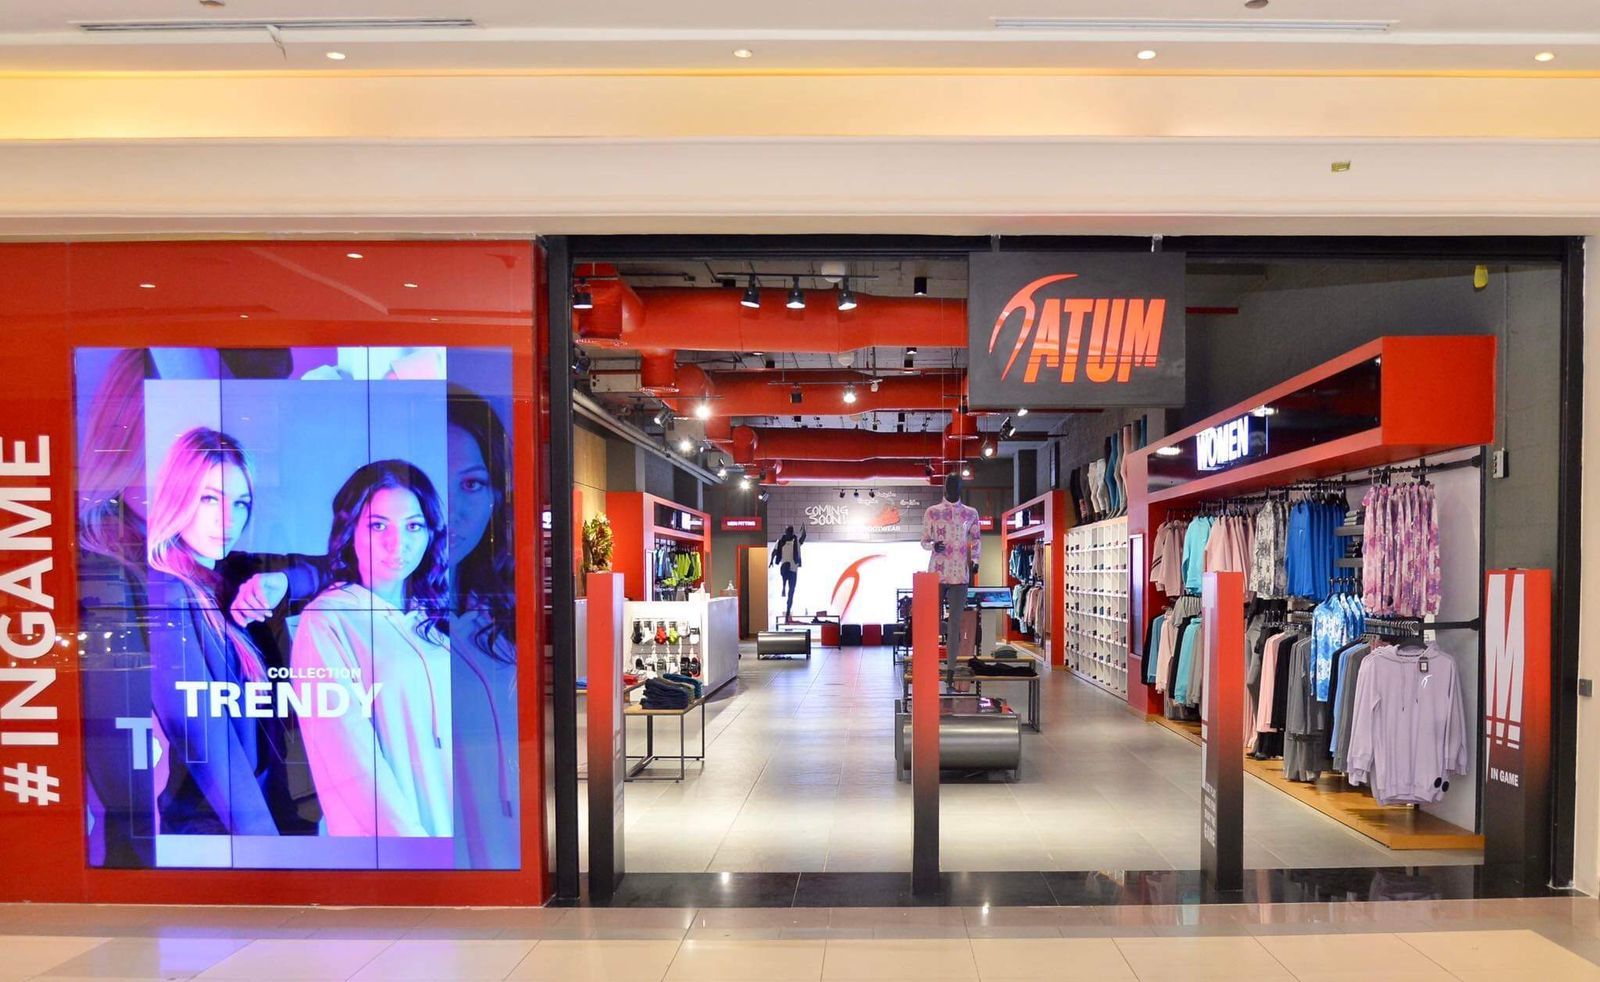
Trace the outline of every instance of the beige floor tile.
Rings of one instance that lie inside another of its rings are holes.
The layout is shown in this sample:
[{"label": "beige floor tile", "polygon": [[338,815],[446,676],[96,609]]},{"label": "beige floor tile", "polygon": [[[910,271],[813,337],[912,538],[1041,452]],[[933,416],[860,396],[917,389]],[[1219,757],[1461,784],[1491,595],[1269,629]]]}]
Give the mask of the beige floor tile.
[{"label": "beige floor tile", "polygon": [[[52,968],[47,974],[52,977],[67,976],[110,977],[150,977],[168,979],[188,979],[211,967],[250,943],[242,939],[202,938],[120,938],[98,945]],[[0,942],[0,970],[5,970],[9,952],[4,942]]]},{"label": "beige floor tile", "polygon": [[1008,979],[1095,980],[1124,979],[1133,982],[1135,975],[1114,941],[1107,939],[1063,939],[1054,940],[1042,939],[974,939],[971,943],[980,978],[987,980],[1002,978]]},{"label": "beige floor tile", "polygon": [[106,942],[104,937],[68,937],[48,935],[36,936],[10,936],[0,936],[0,972],[10,973],[22,978],[43,973],[61,964],[78,957]]},{"label": "beige floor tile", "polygon": [[415,982],[444,979],[457,980],[502,980],[532,951],[537,942],[529,940],[491,940],[411,941],[401,940],[385,950],[352,977],[352,982],[378,982],[382,980],[411,980]]},{"label": "beige floor tile", "polygon": [[1295,982],[1458,982],[1459,976],[1452,974],[1437,966],[1426,969],[1410,970],[1403,969],[1308,971],[1294,975]]},{"label": "beige floor tile", "polygon": [[1293,976],[1252,937],[1156,937],[1150,938],[1118,939],[1117,945],[1140,980],[1159,980],[1163,982],[1183,982],[1226,979],[1231,980],[1249,979],[1253,982],[1287,982]]},{"label": "beige floor tile", "polygon": [[506,977],[512,980],[557,980],[561,982],[659,982],[665,975],[681,943],[677,941],[540,941],[523,961]]},{"label": "beige floor tile", "polygon": [[977,980],[978,976],[969,940],[922,939],[916,940],[828,941],[822,978],[826,980],[913,980],[934,979]]},{"label": "beige floor tile", "polygon": [[1407,970],[1424,971],[1437,967],[1436,963],[1396,936],[1383,934],[1339,935],[1317,935],[1302,934],[1261,936],[1258,942],[1292,973],[1332,970],[1368,970],[1374,972]]},{"label": "beige floor tile", "polygon": [[1549,940],[1527,930],[1492,931],[1449,931],[1401,934],[1400,938],[1452,973],[1473,972],[1542,972],[1552,979],[1600,978],[1600,968]]},{"label": "beige floor tile", "polygon": [[303,980],[347,980],[391,945],[390,941],[330,940],[255,940],[197,976],[202,979],[277,980],[284,982]]},{"label": "beige floor tile", "polygon": [[683,943],[667,974],[669,982],[706,982],[759,977],[771,980],[818,980],[821,976],[826,942],[793,940],[690,940]]}]

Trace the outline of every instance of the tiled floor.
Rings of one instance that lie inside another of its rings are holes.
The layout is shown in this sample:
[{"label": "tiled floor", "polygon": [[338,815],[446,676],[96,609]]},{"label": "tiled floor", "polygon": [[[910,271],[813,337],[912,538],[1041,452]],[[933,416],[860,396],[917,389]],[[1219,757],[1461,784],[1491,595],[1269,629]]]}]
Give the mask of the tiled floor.
[{"label": "tiled floor", "polygon": [[[708,760],[684,782],[633,782],[626,788],[626,867],[630,872],[903,871],[910,869],[911,801],[909,784],[895,780],[892,744],[892,703],[900,694],[897,668],[887,648],[819,649],[810,661],[741,659],[741,680],[719,693],[708,713]],[[1179,870],[1199,867],[1199,748],[1129,712],[1121,701],[1058,670],[1043,681],[1044,732],[1025,731],[1023,765],[1019,782],[945,783],[941,791],[941,867],[947,870]],[[1275,790],[1246,778],[1246,867],[1297,868],[1470,865],[1481,860],[1477,852],[1390,851]],[[987,683],[984,691],[1024,701],[1023,686]]]},{"label": "tiled floor", "polygon": [[188,908],[0,905],[0,981],[89,979],[354,980],[534,980],[644,982],[827,980],[1160,980],[1297,980],[1301,982],[1577,982],[1600,979],[1600,902],[1585,897],[1487,901],[1022,908],[600,909],[470,909]]}]

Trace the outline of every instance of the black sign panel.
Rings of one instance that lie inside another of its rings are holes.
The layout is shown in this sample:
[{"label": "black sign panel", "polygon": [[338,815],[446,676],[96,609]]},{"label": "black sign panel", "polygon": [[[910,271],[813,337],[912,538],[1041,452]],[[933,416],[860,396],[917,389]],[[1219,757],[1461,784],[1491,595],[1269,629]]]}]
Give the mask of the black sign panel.
[{"label": "black sign panel", "polygon": [[1124,406],[1165,407],[1182,405],[1185,397],[1185,340],[1184,257],[1182,253],[975,253],[970,256],[970,284],[968,308],[969,405],[977,410]]}]

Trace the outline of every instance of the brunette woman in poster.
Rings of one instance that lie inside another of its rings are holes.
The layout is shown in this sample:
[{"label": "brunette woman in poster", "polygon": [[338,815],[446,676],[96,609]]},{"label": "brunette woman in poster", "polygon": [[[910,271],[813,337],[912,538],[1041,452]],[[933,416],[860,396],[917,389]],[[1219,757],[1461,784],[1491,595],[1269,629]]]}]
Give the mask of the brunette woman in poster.
[{"label": "brunette woman in poster", "polygon": [[511,450],[507,432],[488,400],[454,385],[448,393],[447,457],[448,553],[454,598],[449,624],[453,657],[451,690],[455,728],[454,760],[457,868],[512,869],[520,867],[520,813],[518,793],[516,650],[510,460]]},{"label": "brunette woman in poster", "polygon": [[[300,728],[329,836],[446,837],[453,835],[451,657],[445,622],[449,608],[443,513],[435,489],[420,469],[405,461],[385,459],[356,469],[335,495],[328,553],[336,583],[313,599],[303,611],[293,644],[290,669],[296,678],[337,678],[353,692],[346,713],[302,715]],[[370,718],[359,707],[370,705]]]},{"label": "brunette woman in poster", "polygon": [[226,620],[219,606],[217,564],[229,555],[250,520],[252,505],[252,464],[236,440],[211,428],[195,427],[179,436],[167,453],[158,472],[148,512],[148,546],[152,695],[155,717],[169,745],[165,760],[170,774],[159,799],[160,831],[167,834],[274,835],[278,832],[266,790],[283,751],[255,719],[213,710],[209,698],[219,686],[241,687],[247,681],[266,681],[265,665],[246,634]]}]

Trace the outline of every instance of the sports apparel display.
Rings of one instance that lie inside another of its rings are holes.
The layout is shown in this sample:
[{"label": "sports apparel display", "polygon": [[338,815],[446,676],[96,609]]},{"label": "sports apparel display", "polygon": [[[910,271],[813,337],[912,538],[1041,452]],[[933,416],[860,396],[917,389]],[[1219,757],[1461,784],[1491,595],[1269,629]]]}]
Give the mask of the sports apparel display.
[{"label": "sports apparel display", "polygon": [[1399,485],[1374,484],[1363,498],[1363,599],[1368,609],[1378,614],[1417,617],[1434,616],[1440,611],[1441,574],[1435,489],[1424,478],[1417,482]]},{"label": "sports apparel display", "polygon": [[959,501],[940,501],[927,509],[923,518],[922,548],[930,550],[928,570],[939,574],[941,583],[948,586],[971,584],[974,567],[978,564],[981,545],[981,520],[977,510]]}]

